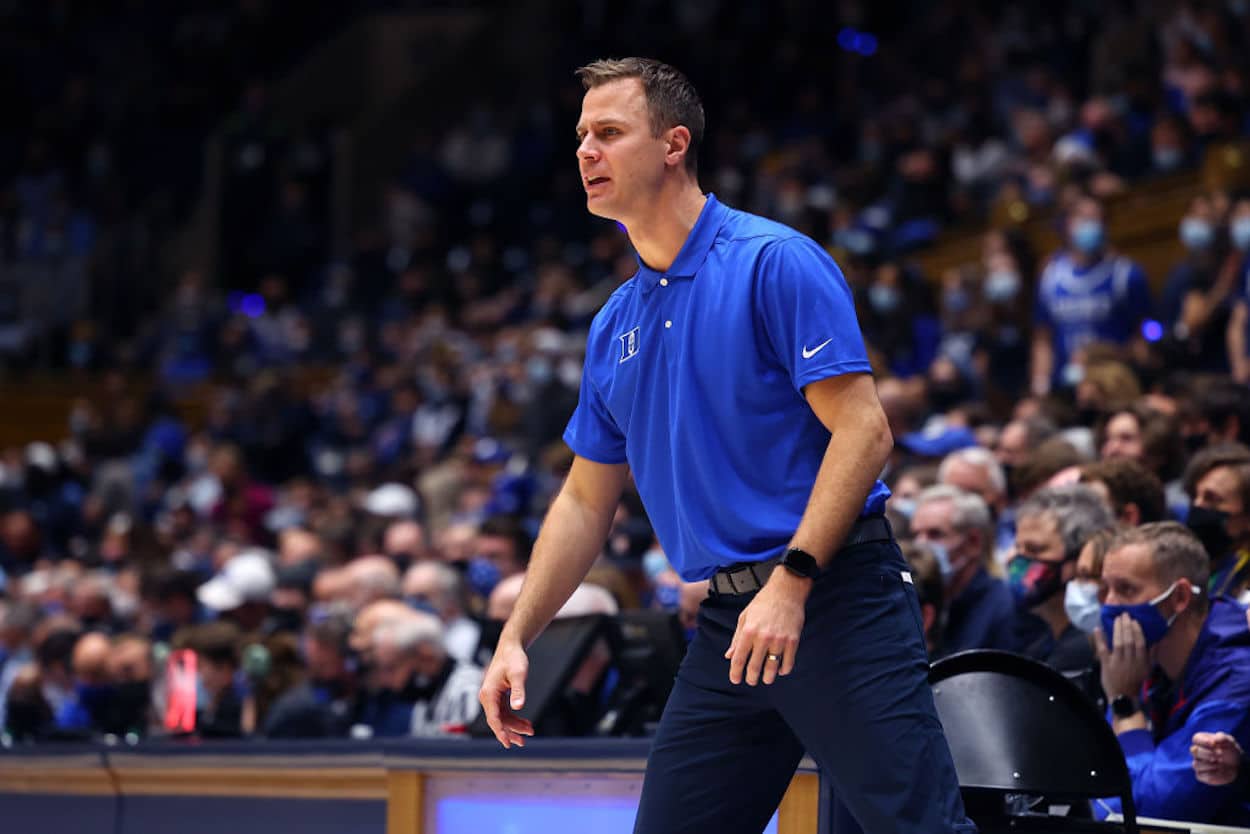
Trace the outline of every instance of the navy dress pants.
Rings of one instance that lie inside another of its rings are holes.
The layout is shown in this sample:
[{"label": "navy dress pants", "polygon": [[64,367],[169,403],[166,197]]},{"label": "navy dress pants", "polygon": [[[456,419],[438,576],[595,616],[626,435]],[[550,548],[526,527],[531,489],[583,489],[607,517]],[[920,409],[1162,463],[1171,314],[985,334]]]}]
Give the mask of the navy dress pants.
[{"label": "navy dress pants", "polygon": [[935,834],[977,831],[965,815],[952,758],[932,700],[918,599],[899,550],[893,541],[875,541],[843,548],[812,587],[793,672],[769,685],[733,685],[728,679],[729,661],[724,658],[740,614],[755,594],[711,596],[701,606],[697,631],[682,665],[652,744],[634,834],[760,834],[777,807],[805,750],[831,781],[839,802],[845,807],[838,832],[845,832],[848,814],[866,834]]}]

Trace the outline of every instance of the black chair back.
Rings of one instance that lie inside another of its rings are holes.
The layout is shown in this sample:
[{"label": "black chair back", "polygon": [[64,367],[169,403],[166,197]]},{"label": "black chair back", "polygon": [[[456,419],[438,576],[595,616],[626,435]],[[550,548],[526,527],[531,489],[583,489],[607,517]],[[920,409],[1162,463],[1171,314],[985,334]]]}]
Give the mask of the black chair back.
[{"label": "black chair back", "polygon": [[1118,740],[1098,710],[1078,688],[1057,671],[1021,655],[993,650],[972,650],[945,658],[931,666],[930,679],[938,711],[952,752],[961,788],[1006,793],[1041,794],[1054,798],[1085,799],[1114,796],[1121,797],[1125,831],[1138,834],[1129,772]]}]

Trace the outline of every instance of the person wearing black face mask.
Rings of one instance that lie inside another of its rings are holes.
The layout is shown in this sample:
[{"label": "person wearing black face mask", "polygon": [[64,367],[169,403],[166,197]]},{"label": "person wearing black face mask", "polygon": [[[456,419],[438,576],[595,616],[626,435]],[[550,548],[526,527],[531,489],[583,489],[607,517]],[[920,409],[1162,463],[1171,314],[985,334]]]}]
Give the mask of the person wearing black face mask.
[{"label": "person wearing black face mask", "polygon": [[1237,597],[1250,588],[1250,468],[1250,448],[1237,444],[1221,444],[1207,449],[1195,456],[1185,474],[1185,487],[1192,500],[1186,524],[1202,543],[1210,558],[1211,574],[1207,590],[1211,597],[1228,596]]},{"label": "person wearing black face mask", "polygon": [[1098,531],[1111,528],[1115,521],[1097,493],[1084,484],[1042,489],[1021,505],[1017,517],[1016,554],[1008,565],[1008,584],[1014,594],[1018,611],[1041,619],[1047,627],[1045,632],[1024,650],[1024,654],[1041,661],[1075,680],[1090,697],[1097,700],[1098,692],[1094,651],[1087,636],[1069,620],[1064,604],[1066,585],[1076,577],[1077,561],[1083,544]]}]

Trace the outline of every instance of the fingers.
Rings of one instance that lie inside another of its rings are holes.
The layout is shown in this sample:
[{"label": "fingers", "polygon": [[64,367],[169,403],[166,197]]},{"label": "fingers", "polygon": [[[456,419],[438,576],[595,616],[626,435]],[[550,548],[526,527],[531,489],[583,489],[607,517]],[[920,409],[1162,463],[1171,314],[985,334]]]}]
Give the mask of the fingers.
[{"label": "fingers", "polygon": [[780,666],[779,675],[784,676],[789,675],[793,670],[796,658],[798,643],[799,642],[797,638],[792,637],[787,639]]},{"label": "fingers", "polygon": [[1096,653],[1101,665],[1105,665],[1106,659],[1110,652],[1110,649],[1107,643],[1107,638],[1101,627],[1097,627],[1094,632]]},{"label": "fingers", "polygon": [[508,681],[510,689],[510,705],[513,710],[523,709],[525,702],[525,686],[527,675],[527,667],[519,663],[513,665],[508,671]]},{"label": "fingers", "polygon": [[744,637],[741,617],[740,619],[729,648],[726,653],[726,657],[730,660],[729,680],[734,684],[740,684],[743,679],[743,674],[749,651],[744,648]]},{"label": "fingers", "polygon": [[766,641],[758,635],[750,647],[750,656],[747,662],[746,675],[746,683],[751,686],[757,685],[769,651]]},{"label": "fingers", "polygon": [[525,664],[513,662],[506,670],[498,666],[492,666],[488,671],[479,694],[479,699],[488,723],[494,735],[503,747],[508,748],[514,745],[524,748],[525,736],[533,736],[533,727],[530,721],[512,713],[510,708],[517,709],[523,707],[525,700],[524,686],[527,670]]}]

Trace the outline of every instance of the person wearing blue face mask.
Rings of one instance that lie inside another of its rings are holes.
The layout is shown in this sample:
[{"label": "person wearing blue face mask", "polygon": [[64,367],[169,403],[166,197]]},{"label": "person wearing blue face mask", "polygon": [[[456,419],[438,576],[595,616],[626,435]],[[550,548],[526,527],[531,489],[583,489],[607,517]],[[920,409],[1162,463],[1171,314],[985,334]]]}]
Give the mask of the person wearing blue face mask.
[{"label": "person wearing blue face mask", "polygon": [[[1113,539],[1104,562],[1101,580],[1104,598],[1097,643],[1102,685],[1111,705],[1108,719],[1122,746],[1131,779],[1137,812],[1141,816],[1231,826],[1250,826],[1250,804],[1235,785],[1216,786],[1199,782],[1192,768],[1191,739],[1198,733],[1228,733],[1244,748],[1250,743],[1250,636],[1244,608],[1226,597],[1208,598],[1206,592],[1210,560],[1198,539],[1180,523],[1160,522],[1124,531]],[[1100,802],[1102,810],[1121,811],[1118,798]]]},{"label": "person wearing blue face mask", "polygon": [[1007,586],[988,571],[993,545],[993,523],[989,509],[981,497],[953,486],[942,485],[927,488],[918,497],[911,531],[917,543],[926,545],[932,550],[940,571],[946,619],[942,641],[933,654],[935,658],[970,649],[987,648],[1015,651],[1021,648],[1014,603]]},{"label": "person wearing blue face mask", "polygon": [[1178,227],[1180,239],[1186,251],[1185,257],[1170,270],[1158,310],[1158,317],[1167,335],[1163,343],[1169,365],[1220,372],[1227,368],[1225,339],[1233,292],[1237,279],[1241,257],[1234,252],[1230,259],[1225,238],[1220,232],[1220,207],[1211,195],[1203,193],[1193,197]]},{"label": "person wearing blue face mask", "polygon": [[1067,219],[1066,231],[1068,246],[1052,257],[1040,276],[1035,307],[1030,376],[1033,393],[1042,396],[1069,378],[1083,348],[1095,343],[1106,343],[1123,346],[1140,338],[1140,324],[1150,313],[1151,303],[1147,282],[1142,268],[1128,258],[1108,252],[1103,206],[1094,196],[1084,195],[1075,200]]}]

